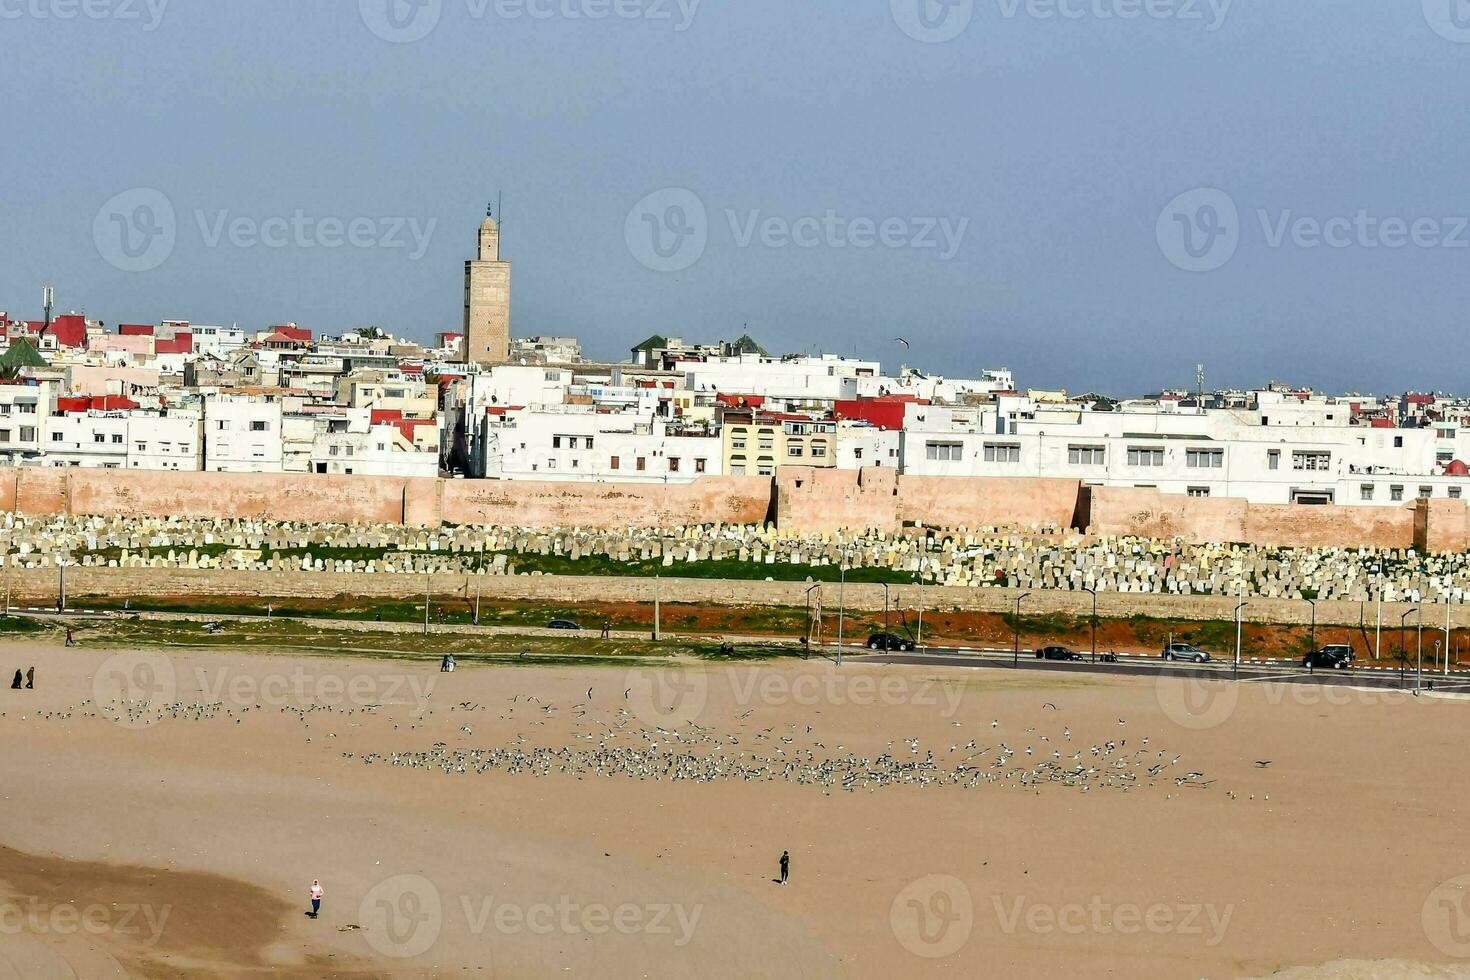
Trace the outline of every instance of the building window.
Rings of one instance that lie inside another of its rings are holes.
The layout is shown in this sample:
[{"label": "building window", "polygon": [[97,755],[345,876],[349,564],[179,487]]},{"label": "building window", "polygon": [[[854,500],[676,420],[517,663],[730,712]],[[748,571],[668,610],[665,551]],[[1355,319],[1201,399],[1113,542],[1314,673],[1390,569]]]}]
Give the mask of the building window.
[{"label": "building window", "polygon": [[1292,455],[1293,469],[1299,471],[1315,471],[1324,472],[1330,469],[1331,456],[1330,452],[1320,451],[1294,451]]},{"label": "building window", "polygon": [[1196,486],[1192,486],[1187,488],[1187,493],[1189,497],[1201,498],[1210,496],[1211,491],[1209,487]]},{"label": "building window", "polygon": [[1279,470],[1280,462],[1280,452],[1277,450],[1270,450],[1268,453],[1268,469],[1275,471]]},{"label": "building window", "polygon": [[759,439],[758,448],[763,451],[769,451],[773,449],[773,439],[764,437]]},{"label": "building window", "polygon": [[1365,484],[1360,486],[1360,496],[1363,501],[1372,501],[1374,498],[1374,485],[1370,484]]},{"label": "building window", "polygon": [[1102,466],[1105,462],[1105,448],[1100,446],[1082,446],[1074,445],[1068,447],[1068,461],[1070,465]]},{"label": "building window", "polygon": [[610,469],[615,471],[620,469],[620,456],[612,456],[610,459]]},{"label": "building window", "polygon": [[774,472],[774,466],[767,464],[760,464],[758,467],[758,475],[763,476],[772,476]]},{"label": "building window", "polygon": [[984,461],[990,463],[1020,463],[1021,448],[1019,444],[985,443],[983,453]]},{"label": "building window", "polygon": [[55,442],[59,442],[63,441],[63,433],[58,431],[54,431],[51,435],[51,441]]},{"label": "building window", "polygon": [[1139,447],[1129,447],[1127,453],[1128,465],[1136,467],[1162,467],[1164,463],[1164,452],[1163,448]]},{"label": "building window", "polygon": [[1447,491],[1448,497],[1452,499],[1460,499],[1462,495],[1462,488],[1459,486],[1450,486]]},{"label": "building window", "polygon": [[262,432],[269,431],[269,425],[268,421],[260,420],[252,420],[250,424],[250,431],[255,432]]},{"label": "building window", "polygon": [[944,461],[958,461],[962,459],[963,443],[929,442],[926,446],[926,456],[927,460]]},{"label": "building window", "polygon": [[825,458],[827,454],[826,445],[819,443],[814,443],[811,448],[811,455],[815,458]]},{"label": "building window", "polygon": [[680,468],[680,458],[676,457],[669,457],[668,464],[669,472],[679,472]]},{"label": "building window", "polygon": [[697,458],[695,461],[695,473],[705,473],[707,469],[707,459],[703,458]]},{"label": "building window", "polygon": [[104,443],[106,440],[105,434],[101,433],[94,433],[94,443]]},{"label": "building window", "polygon": [[1432,486],[1422,485],[1418,489],[1418,497],[1421,499],[1428,499],[1432,497],[1433,490]]},{"label": "building window", "polygon": [[585,438],[585,449],[590,450],[594,449],[594,437],[589,436]]},{"label": "building window", "polygon": [[788,457],[795,458],[801,458],[804,454],[803,446],[798,443],[793,443],[788,446]]},{"label": "building window", "polygon": [[1224,450],[1220,449],[1187,449],[1186,454],[1186,463],[1188,468],[1203,468],[1218,469],[1223,467]]},{"label": "building window", "polygon": [[1400,485],[1393,485],[1390,489],[1390,499],[1393,501],[1403,501],[1404,488]]},{"label": "building window", "polygon": [[641,456],[636,458],[636,470],[641,472],[646,470],[646,458]]},{"label": "building window", "polygon": [[36,428],[28,426],[24,426],[19,429],[20,437],[20,441],[25,442],[32,442],[36,440]]},{"label": "building window", "polygon": [[146,443],[142,442],[135,443],[137,452],[142,453],[146,451]]},{"label": "building window", "polygon": [[1395,436],[1393,439],[1393,444],[1394,448],[1403,448],[1403,436]]},{"label": "building window", "polygon": [[744,450],[746,447],[746,442],[743,436],[732,439],[732,449],[737,450]]},{"label": "building window", "polygon": [[339,448],[336,444],[329,447],[329,455],[334,456],[339,456]]},{"label": "building window", "polygon": [[9,443],[11,440],[11,429],[0,429],[0,443]]},{"label": "building window", "polygon": [[114,433],[111,437],[111,442],[114,444],[122,444],[124,441],[124,437],[122,434]]},{"label": "building window", "polygon": [[746,468],[744,464],[732,464],[731,468],[731,475],[745,475],[746,471]]}]

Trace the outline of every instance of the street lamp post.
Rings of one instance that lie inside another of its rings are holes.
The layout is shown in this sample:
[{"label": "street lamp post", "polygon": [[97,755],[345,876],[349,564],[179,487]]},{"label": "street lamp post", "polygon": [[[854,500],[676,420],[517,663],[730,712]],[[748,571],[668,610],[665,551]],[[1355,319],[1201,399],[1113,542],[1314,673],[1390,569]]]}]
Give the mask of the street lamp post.
[{"label": "street lamp post", "polygon": [[1311,605],[1311,627],[1308,659],[1309,673],[1314,673],[1314,669],[1315,657],[1312,655],[1316,652],[1317,648],[1315,639],[1316,635],[1316,602],[1313,598],[1307,597],[1302,597]]},{"label": "street lamp post", "polygon": [[1442,672],[1444,676],[1448,676],[1449,672],[1449,660],[1451,636],[1451,612],[1452,608],[1449,601],[1449,597],[1447,595],[1445,604],[1446,608],[1444,647],[1443,648],[1444,655]]},{"label": "street lamp post", "polygon": [[881,583],[884,595],[884,632],[887,633],[889,629],[890,586],[887,582]]},{"label": "street lamp post", "polygon": [[1017,595],[1016,600],[1015,631],[1013,658],[1013,666],[1019,668],[1019,652],[1021,625],[1021,604],[1023,600],[1031,595],[1030,591]]},{"label": "street lamp post", "polygon": [[845,544],[840,552],[839,599],[839,615],[836,664],[839,668],[842,664],[845,621],[845,576],[847,561],[847,552]]},{"label": "street lamp post", "polygon": [[1417,612],[1417,607],[1404,612],[1401,617],[1400,638],[1400,653],[1399,658],[1401,687],[1404,683],[1407,660],[1405,637],[1406,625],[1407,617]]},{"label": "street lamp post", "polygon": [[1096,663],[1097,657],[1097,626],[1098,622],[1097,607],[1097,590],[1092,587],[1083,587],[1085,591],[1089,592],[1092,597],[1091,638],[1091,662]]},{"label": "street lamp post", "polygon": [[1423,659],[1423,631],[1422,604],[1418,611],[1416,626],[1417,637],[1416,642],[1417,665],[1416,670],[1416,692],[1422,687]]},{"label": "street lamp post", "polygon": [[922,648],[922,623],[924,608],[924,580],[927,558],[921,558],[918,581],[919,604],[916,643],[917,648]]},{"label": "street lamp post", "polygon": [[1236,627],[1236,639],[1234,659],[1234,674],[1237,679],[1241,660],[1242,642],[1243,610],[1248,605],[1248,601],[1241,601],[1235,609]]}]

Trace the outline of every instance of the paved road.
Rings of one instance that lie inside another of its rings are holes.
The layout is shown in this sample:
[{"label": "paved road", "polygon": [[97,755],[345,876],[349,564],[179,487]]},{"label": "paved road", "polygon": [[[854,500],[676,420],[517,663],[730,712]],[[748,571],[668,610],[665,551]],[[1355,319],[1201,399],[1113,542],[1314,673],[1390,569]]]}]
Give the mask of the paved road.
[{"label": "paved road", "polygon": [[[1032,652],[1023,651],[1018,662],[1011,651],[978,651],[949,648],[926,648],[921,652],[874,653],[860,646],[849,651],[844,647],[844,658],[866,663],[883,663],[932,666],[937,665],[972,668],[1073,672],[1127,676],[1179,676],[1225,679],[1236,677],[1243,681],[1400,689],[1413,689],[1416,674],[1411,669],[1401,679],[1398,670],[1381,667],[1308,671],[1297,663],[1242,663],[1237,676],[1232,663],[1220,662],[1204,665],[1168,662],[1156,657],[1121,656],[1118,663],[1037,660]],[[1470,672],[1452,672],[1448,678],[1426,669],[1423,675],[1424,686],[1439,691],[1470,691]]]}]

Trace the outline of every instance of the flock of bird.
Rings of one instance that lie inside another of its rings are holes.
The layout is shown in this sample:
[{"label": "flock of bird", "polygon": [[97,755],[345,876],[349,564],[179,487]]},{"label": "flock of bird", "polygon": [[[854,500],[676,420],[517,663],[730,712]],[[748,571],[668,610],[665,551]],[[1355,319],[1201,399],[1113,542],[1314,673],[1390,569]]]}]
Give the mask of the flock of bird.
[{"label": "flock of bird", "polygon": [[[786,782],[849,792],[894,786],[978,788],[984,786],[1007,786],[1038,791],[1045,786],[1129,791],[1161,782],[1179,788],[1209,789],[1213,782],[1198,771],[1182,771],[1181,756],[1153,746],[1147,736],[1130,748],[1127,737],[1086,745],[1074,740],[1070,726],[1053,736],[1028,727],[1012,744],[1004,738],[957,740],[937,754],[914,737],[890,742],[876,755],[861,754],[838,743],[832,751],[806,727],[790,724],[783,733],[751,721],[753,708],[737,713],[727,731],[692,723],[672,728],[639,725],[634,714],[619,706],[613,721],[582,727],[588,705],[579,702],[568,709],[579,721],[569,736],[570,746],[533,745],[523,732],[501,747],[454,747],[440,740],[427,749],[343,754],[369,765],[378,764],[451,774],[492,773],[629,779],[658,782],[692,781]],[[516,695],[502,720],[511,720],[517,708],[533,710],[533,725],[541,725],[559,709],[555,704]],[[450,709],[472,714],[483,706],[466,701]],[[989,724],[993,737],[1003,733],[998,718]],[[474,725],[468,721],[457,730],[472,735]]]},{"label": "flock of bird", "polygon": [[[594,691],[589,687],[585,699],[564,709],[573,721],[564,746],[534,745],[523,731],[501,747],[457,746],[438,740],[425,750],[341,752],[345,759],[441,773],[623,778],[656,782],[783,782],[821,787],[824,793],[870,791],[892,786],[977,788],[999,786],[1039,792],[1043,787],[1132,791],[1158,785],[1171,789],[1209,789],[1215,781],[1181,765],[1182,756],[1155,745],[1151,737],[1122,738],[1127,722],[1118,718],[1118,736],[1089,743],[1076,738],[1068,724],[1048,733],[1031,726],[1011,736],[998,718],[978,726],[986,737],[957,732],[949,746],[924,747],[916,736],[888,742],[881,752],[865,754],[837,743],[831,750],[807,725],[790,724],[781,732],[754,719],[754,707],[737,712],[724,731],[691,722],[675,727],[642,724],[630,709],[619,706],[608,722],[589,716]],[[275,705],[117,699],[34,713],[44,719],[100,717],[138,728],[169,721],[242,723],[252,714],[274,713],[298,720],[309,744],[313,734],[334,740],[338,726],[355,716],[376,717],[383,705]],[[517,693],[497,717],[518,727],[544,726],[562,710],[556,703]],[[468,700],[449,707],[457,741],[472,741],[479,714],[492,709]],[[401,727],[417,730],[435,710],[422,705]],[[312,732],[312,721],[325,721],[327,730]],[[951,721],[953,728],[964,730],[965,722]],[[396,732],[401,724],[384,715]],[[1058,711],[1050,701],[1042,710]]]}]

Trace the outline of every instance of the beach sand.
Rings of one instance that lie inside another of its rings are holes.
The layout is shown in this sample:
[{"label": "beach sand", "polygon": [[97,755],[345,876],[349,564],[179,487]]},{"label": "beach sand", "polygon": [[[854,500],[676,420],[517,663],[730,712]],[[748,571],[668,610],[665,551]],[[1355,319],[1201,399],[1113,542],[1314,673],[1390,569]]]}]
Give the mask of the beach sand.
[{"label": "beach sand", "polygon": [[[438,670],[438,661],[347,660],[252,651],[93,651],[17,642],[0,646],[0,672],[36,665],[36,691],[0,690],[0,980],[24,976],[295,976],[924,977],[1445,977],[1470,974],[1470,851],[1460,842],[1470,794],[1463,776],[1470,702],[1395,693],[973,670],[789,661],[648,668],[529,666]],[[668,775],[676,755],[711,779],[636,778],[628,767]],[[313,878],[326,889],[320,919],[305,917]],[[791,883],[775,884],[782,849],[791,852]]]}]

